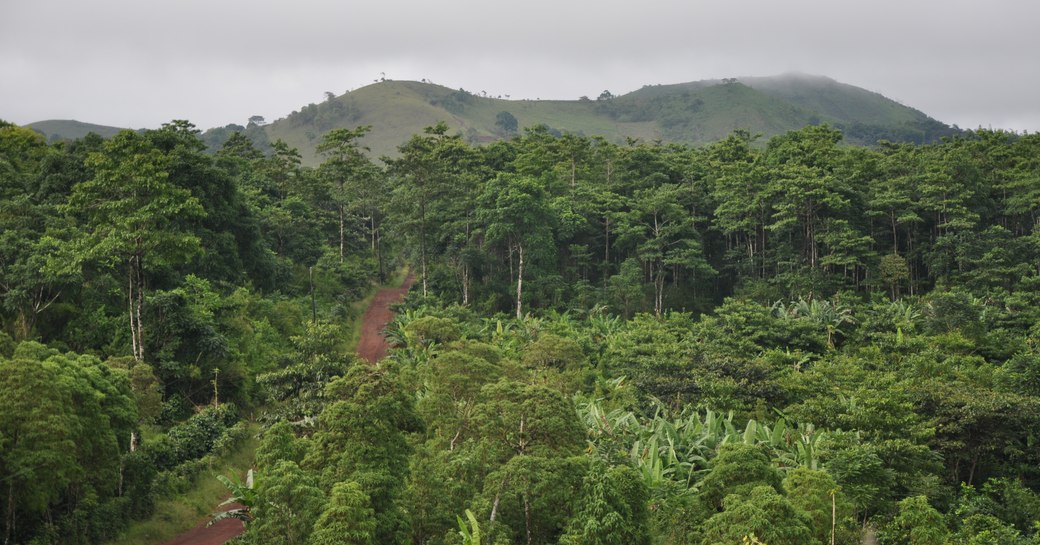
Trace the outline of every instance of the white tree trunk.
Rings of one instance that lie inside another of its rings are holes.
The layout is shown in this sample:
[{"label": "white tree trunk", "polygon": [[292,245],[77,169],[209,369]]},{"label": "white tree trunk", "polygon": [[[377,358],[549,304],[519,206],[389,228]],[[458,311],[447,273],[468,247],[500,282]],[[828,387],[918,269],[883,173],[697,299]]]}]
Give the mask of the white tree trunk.
[{"label": "white tree trunk", "polygon": [[521,242],[517,244],[519,257],[518,258],[518,266],[516,300],[516,315],[517,319],[522,319],[522,285],[524,266],[523,246]]}]

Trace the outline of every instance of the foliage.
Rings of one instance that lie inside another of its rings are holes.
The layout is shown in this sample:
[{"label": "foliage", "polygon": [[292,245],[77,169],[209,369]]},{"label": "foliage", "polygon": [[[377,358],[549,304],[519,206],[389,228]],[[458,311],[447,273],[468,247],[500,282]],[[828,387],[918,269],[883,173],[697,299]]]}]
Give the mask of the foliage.
[{"label": "foliage", "polygon": [[376,523],[372,509],[368,505],[367,497],[359,484],[352,482],[342,482],[334,485],[327,506],[315,523],[314,531],[308,542],[315,545],[368,545],[374,542],[373,538],[376,528]]},{"label": "foliage", "polygon": [[904,543],[912,545],[939,545],[945,543],[949,532],[940,513],[929,504],[926,496],[913,496],[900,501],[898,513],[879,536],[882,543]]},{"label": "foliage", "polygon": [[[0,482],[4,541],[98,543],[190,486],[216,458],[251,434],[239,415],[254,415],[266,425],[255,454],[256,486],[225,482],[249,510],[225,514],[251,519],[244,542],[503,543],[855,543],[876,527],[882,543],[982,543],[1035,541],[1040,463],[1032,431],[1040,424],[1038,179],[1040,137],[981,131],[926,145],[847,146],[836,128],[818,124],[761,141],[748,130],[701,148],[632,139],[623,143],[538,125],[484,148],[440,123],[409,140],[379,166],[364,153],[378,126],[324,131],[320,167],[305,166],[305,155],[276,137],[265,154],[244,134],[228,135],[221,150],[210,156],[192,124],[177,120],[159,129],[50,145],[33,133],[0,122]],[[393,353],[375,365],[356,360],[343,326],[370,285],[401,263],[413,263],[418,283],[388,328]],[[606,96],[580,106],[619,119],[658,114],[679,134],[701,115],[650,88],[631,98]],[[351,97],[332,98],[292,118],[313,131],[352,111]],[[762,97],[750,84],[730,81],[691,94],[689,104],[708,109],[711,98]],[[421,101],[445,100],[491,124],[502,106],[462,91]]]}]

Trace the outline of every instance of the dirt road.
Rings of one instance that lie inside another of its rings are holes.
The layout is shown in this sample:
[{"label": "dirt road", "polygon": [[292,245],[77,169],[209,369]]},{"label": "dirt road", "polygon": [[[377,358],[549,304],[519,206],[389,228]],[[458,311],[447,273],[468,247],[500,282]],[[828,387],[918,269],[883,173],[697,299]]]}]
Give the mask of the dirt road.
[{"label": "dirt road", "polygon": [[393,316],[389,305],[400,302],[416,279],[411,271],[400,288],[387,288],[378,292],[363,316],[361,334],[357,349],[358,356],[370,362],[375,362],[385,357],[388,351],[388,345],[381,332],[391,320]]},{"label": "dirt road", "polygon": [[[241,534],[245,530],[242,521],[235,519],[225,519],[207,528],[208,519],[194,528],[161,545],[222,545],[231,539]],[[237,505],[232,505],[228,508],[241,507]]]}]

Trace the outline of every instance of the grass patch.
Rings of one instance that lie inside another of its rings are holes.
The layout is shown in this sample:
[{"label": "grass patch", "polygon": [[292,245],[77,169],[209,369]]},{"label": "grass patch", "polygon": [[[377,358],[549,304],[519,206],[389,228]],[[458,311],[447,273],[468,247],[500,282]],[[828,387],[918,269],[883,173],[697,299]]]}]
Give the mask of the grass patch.
[{"label": "grass patch", "polygon": [[228,494],[228,489],[215,478],[219,475],[241,475],[252,465],[254,453],[258,443],[256,436],[260,426],[254,422],[248,426],[249,436],[234,452],[217,460],[210,469],[198,475],[191,490],[183,495],[159,500],[156,504],[155,512],[149,519],[135,522],[118,539],[108,542],[108,545],[151,545],[164,542],[208,520],[216,507]]}]

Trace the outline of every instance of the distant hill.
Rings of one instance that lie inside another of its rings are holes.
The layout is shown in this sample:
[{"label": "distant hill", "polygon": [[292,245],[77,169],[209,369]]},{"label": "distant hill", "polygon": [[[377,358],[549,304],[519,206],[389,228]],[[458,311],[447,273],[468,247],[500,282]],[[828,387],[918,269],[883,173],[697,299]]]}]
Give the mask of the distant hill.
[{"label": "distant hill", "polygon": [[[270,124],[229,125],[208,130],[201,136],[209,148],[216,151],[232,133],[242,131],[264,151],[278,138],[299,149],[305,164],[314,165],[321,161],[314,151],[323,134],[332,128],[371,125],[372,129],[363,141],[374,157],[395,154],[397,147],[422,129],[442,121],[472,144],[482,144],[508,138],[528,127],[544,123],[553,131],[603,137],[611,142],[622,143],[629,139],[702,145],[724,138],[738,128],[767,138],[809,125],[826,123],[842,130],[850,144],[873,145],[881,140],[922,143],[931,142],[959,131],[914,109],[870,91],[823,77],[796,73],[770,77],[752,77],[647,86],[617,97],[605,92],[599,97],[571,100],[516,100],[482,95],[425,82],[385,80],[315,104],[309,104]],[[80,138],[91,131],[109,138],[122,129],[68,120],[51,120],[28,124],[51,140]],[[517,131],[510,130],[513,120]]]},{"label": "distant hill", "polygon": [[106,138],[113,136],[120,132],[123,128],[100,125],[71,120],[46,120],[32,123],[26,126],[44,135],[48,141],[65,140],[73,140],[81,138],[92,132]]},{"label": "distant hill", "polygon": [[[317,104],[310,104],[263,127],[267,142],[281,139],[300,150],[306,165],[320,162],[314,151],[323,134],[332,128],[371,125],[372,129],[363,142],[375,156],[395,154],[396,147],[427,126],[443,121],[473,144],[491,142],[512,136],[498,120],[504,111],[517,121],[519,129],[543,123],[555,131],[600,136],[619,144],[627,139],[704,144],[722,139],[736,129],[747,129],[766,138],[812,124],[827,123],[844,131],[848,143],[873,146],[880,140],[925,143],[956,133],[956,129],[879,94],[819,76],[790,74],[779,76],[709,80],[679,84],[649,86],[621,96],[610,95],[576,100],[513,100],[476,94],[429,83],[409,81],[381,81]],[[204,137],[211,146],[219,146],[224,134],[207,133]]]}]

